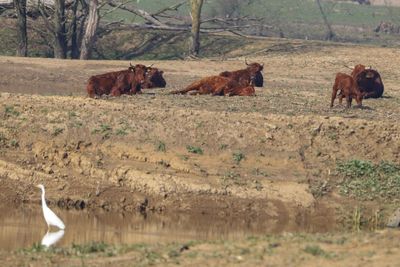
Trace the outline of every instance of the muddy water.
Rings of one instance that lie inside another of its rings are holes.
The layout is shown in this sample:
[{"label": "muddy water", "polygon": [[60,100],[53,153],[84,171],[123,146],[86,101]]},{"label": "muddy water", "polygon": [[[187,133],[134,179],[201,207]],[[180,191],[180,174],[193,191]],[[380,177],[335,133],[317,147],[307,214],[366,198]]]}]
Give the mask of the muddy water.
[{"label": "muddy water", "polygon": [[[55,246],[69,246],[73,244],[84,244],[94,241],[112,244],[128,244],[144,242],[148,243],[161,242],[182,242],[192,240],[235,239],[252,235],[271,233],[277,233],[285,231],[325,232],[327,230],[307,223],[270,221],[240,218],[212,218],[204,215],[185,215],[179,214],[169,215],[149,214],[145,216],[140,214],[126,214],[106,212],[93,213],[84,211],[53,209],[66,224],[66,228],[64,232],[57,229],[51,229],[47,235],[47,226],[42,215],[41,206],[37,205],[31,205],[20,208],[0,208],[0,250],[13,250],[21,248],[27,248],[39,243]],[[50,244],[55,240],[56,244]]]}]

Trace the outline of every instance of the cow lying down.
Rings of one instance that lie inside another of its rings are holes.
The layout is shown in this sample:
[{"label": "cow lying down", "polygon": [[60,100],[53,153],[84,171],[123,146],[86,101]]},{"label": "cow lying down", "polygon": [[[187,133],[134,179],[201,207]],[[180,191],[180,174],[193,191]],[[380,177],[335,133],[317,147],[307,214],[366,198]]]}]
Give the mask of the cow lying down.
[{"label": "cow lying down", "polygon": [[384,86],[380,74],[375,70],[370,68],[366,68],[363,64],[357,64],[354,68],[351,75],[356,82],[359,87],[361,91],[365,92],[364,99],[371,98],[378,98],[382,96],[384,91]]},{"label": "cow lying down", "polygon": [[96,96],[107,95],[118,96],[122,94],[136,94],[141,92],[141,87],[145,80],[145,74],[148,67],[139,64],[134,66],[132,65],[126,70],[111,72],[103,74],[92,76],[88,79],[87,90],[88,95],[92,98]]},{"label": "cow lying down", "polygon": [[228,96],[255,96],[255,91],[253,83],[254,79],[252,79],[251,85],[242,85],[238,82],[229,78],[220,76],[209,76],[211,77],[206,77],[194,82],[188,86],[184,89],[173,91],[169,94],[184,94],[189,93],[193,95],[196,94],[209,94],[217,96],[225,95]]},{"label": "cow lying down", "polygon": [[160,70],[151,66],[146,66],[139,64],[134,66],[130,63],[130,67],[126,70],[111,72],[90,77],[88,81],[87,88],[88,95],[91,97],[105,95],[118,96],[122,94],[134,94],[141,93],[141,89],[148,88],[163,88],[166,86],[166,82],[163,76],[163,71]]},{"label": "cow lying down", "polygon": [[253,78],[254,86],[259,87],[263,87],[263,77],[262,72],[264,64],[254,63],[250,63],[250,64],[245,61],[247,67],[244,69],[239,70],[235,71],[225,71],[220,73],[219,76],[221,76],[229,78],[234,80],[238,82],[242,85],[248,86]]}]

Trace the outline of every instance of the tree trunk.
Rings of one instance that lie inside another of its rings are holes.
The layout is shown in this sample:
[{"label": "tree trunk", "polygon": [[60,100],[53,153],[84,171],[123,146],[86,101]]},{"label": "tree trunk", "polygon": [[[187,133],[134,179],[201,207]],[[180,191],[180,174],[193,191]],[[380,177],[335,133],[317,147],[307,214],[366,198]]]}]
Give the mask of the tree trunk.
[{"label": "tree trunk", "polygon": [[78,0],[75,0],[72,6],[72,15],[71,26],[72,24],[71,31],[71,58],[74,59],[78,59],[79,57],[79,39],[77,25],[77,10],[79,2]]},{"label": "tree trunk", "polygon": [[55,58],[59,58],[64,59],[66,58],[67,48],[67,43],[66,28],[65,24],[66,20],[65,15],[65,0],[55,0],[54,3],[55,12],[54,15],[54,31],[55,35],[54,46],[54,54]]},{"label": "tree trunk", "polygon": [[18,45],[16,53],[17,57],[18,56],[26,57],[28,49],[27,48],[28,43],[27,36],[27,30],[26,9],[26,5],[27,1],[25,0],[14,0],[14,4],[16,11],[18,20],[17,21],[18,26],[17,35],[17,39]]},{"label": "tree trunk", "polygon": [[335,38],[335,34],[332,29],[330,24],[324,11],[321,4],[320,0],[316,0],[318,6],[320,10],[321,15],[324,21],[325,25],[327,28],[326,40],[333,40]]},{"label": "tree trunk", "polygon": [[190,42],[189,53],[190,56],[196,56],[199,54],[200,46],[200,37],[199,32],[200,34],[201,11],[203,3],[203,0],[190,0],[191,8],[192,25],[191,32]]},{"label": "tree trunk", "polygon": [[85,24],[85,31],[84,35],[82,39],[81,50],[80,59],[83,60],[89,59],[91,55],[93,45],[95,41],[97,28],[98,28],[99,21],[98,0],[87,0],[91,2],[89,2],[89,13]]}]

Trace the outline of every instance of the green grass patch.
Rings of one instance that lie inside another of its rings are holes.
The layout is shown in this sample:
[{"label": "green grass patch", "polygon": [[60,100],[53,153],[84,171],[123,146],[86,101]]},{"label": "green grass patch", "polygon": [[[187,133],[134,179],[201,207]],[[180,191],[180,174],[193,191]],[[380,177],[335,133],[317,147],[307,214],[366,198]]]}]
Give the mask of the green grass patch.
[{"label": "green grass patch", "polygon": [[166,152],[166,146],[164,142],[160,141],[156,144],[156,150],[162,152]]},{"label": "green grass patch", "polygon": [[327,252],[320,247],[321,246],[315,245],[308,245],[304,248],[304,252],[305,252],[314,256],[317,256],[326,258],[330,259],[335,257],[336,255],[337,254]]},{"label": "green grass patch", "polygon": [[237,165],[238,164],[244,159],[245,159],[245,155],[241,152],[235,152],[237,153],[233,153],[233,159]]},{"label": "green grass patch", "polygon": [[196,147],[194,146],[189,145],[186,147],[188,152],[195,154],[199,154],[201,155],[203,154],[203,150],[199,147]]},{"label": "green grass patch", "polygon": [[14,106],[5,106],[5,110],[4,111],[6,115],[6,116],[10,117],[8,116],[19,116],[20,114],[20,112],[15,109]]},{"label": "green grass patch", "polygon": [[91,242],[93,243],[85,244],[72,244],[72,250],[77,254],[87,254],[91,253],[106,252],[104,251],[110,246],[103,242]]},{"label": "green grass patch", "polygon": [[94,134],[100,133],[102,135],[102,139],[107,139],[111,137],[112,133],[112,127],[110,125],[106,124],[101,124],[99,128],[97,128],[93,129],[91,133]]},{"label": "green grass patch", "polygon": [[63,132],[65,130],[62,128],[55,128],[53,131],[52,135],[55,136],[57,136]]},{"label": "green grass patch", "polygon": [[400,194],[400,166],[393,163],[383,161],[378,164],[375,164],[369,161],[357,160],[352,160],[338,163],[336,168],[339,175],[343,177],[343,180],[340,185],[339,189],[341,194],[354,197],[363,200],[374,200],[378,199],[390,202],[397,199]]}]

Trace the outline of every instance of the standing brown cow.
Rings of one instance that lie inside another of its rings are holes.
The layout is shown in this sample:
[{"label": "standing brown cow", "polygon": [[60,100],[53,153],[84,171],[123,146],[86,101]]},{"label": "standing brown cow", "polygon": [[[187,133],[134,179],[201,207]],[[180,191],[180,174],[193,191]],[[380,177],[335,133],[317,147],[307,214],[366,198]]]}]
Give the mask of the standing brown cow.
[{"label": "standing brown cow", "polygon": [[346,107],[349,108],[351,107],[351,103],[353,98],[355,98],[358,105],[360,108],[362,105],[362,101],[364,94],[359,88],[356,83],[352,76],[342,73],[337,73],[335,79],[332,92],[331,101],[330,107],[333,107],[333,104],[338,92],[339,91],[340,91],[339,98],[339,103],[342,104],[342,100],[345,96],[347,104]]},{"label": "standing brown cow", "polygon": [[130,65],[130,67],[126,70],[113,72],[92,76],[88,79],[87,90],[89,97],[93,97],[97,96],[106,95],[118,96],[122,94],[133,94],[140,93],[142,84],[144,83],[145,78],[146,66],[139,64],[135,66]]}]

